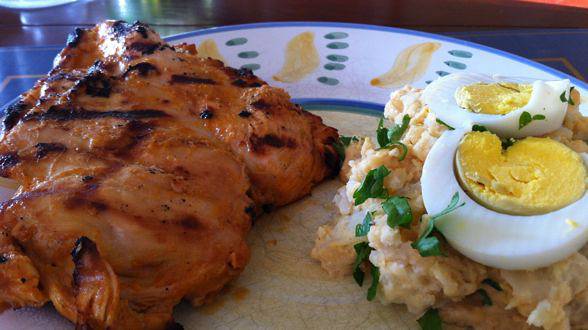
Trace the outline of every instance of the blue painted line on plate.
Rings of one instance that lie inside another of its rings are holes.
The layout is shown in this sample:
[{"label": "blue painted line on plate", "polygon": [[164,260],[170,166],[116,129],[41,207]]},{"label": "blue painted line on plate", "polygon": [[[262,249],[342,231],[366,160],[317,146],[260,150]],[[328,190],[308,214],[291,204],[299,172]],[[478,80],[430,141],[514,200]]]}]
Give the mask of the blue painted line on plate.
[{"label": "blue painted line on plate", "polygon": [[291,102],[303,105],[311,105],[315,106],[324,105],[346,107],[359,108],[369,110],[374,110],[379,112],[383,112],[385,105],[377,103],[371,102],[351,100],[344,99],[324,98],[293,98]]},{"label": "blue painted line on plate", "polygon": [[237,30],[277,27],[302,27],[306,26],[344,28],[371,30],[419,36],[441,41],[445,41],[470,47],[504,57],[554,75],[564,79],[569,79],[575,85],[588,90],[588,83],[581,81],[574,77],[544,65],[523,57],[490,47],[475,43],[450,37],[419,31],[397,28],[365,24],[330,22],[267,22],[224,26],[183,33],[165,38],[168,41],[172,41],[190,37]]}]

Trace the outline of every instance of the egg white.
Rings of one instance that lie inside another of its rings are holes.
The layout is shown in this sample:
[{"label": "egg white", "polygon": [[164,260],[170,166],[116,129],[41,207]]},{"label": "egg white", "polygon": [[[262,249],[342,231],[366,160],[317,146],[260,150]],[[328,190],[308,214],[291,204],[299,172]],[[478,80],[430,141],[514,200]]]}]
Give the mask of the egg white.
[{"label": "egg white", "polygon": [[425,161],[421,179],[423,201],[428,214],[440,213],[449,203],[456,191],[465,205],[437,220],[436,226],[454,248],[467,257],[482,264],[493,267],[511,270],[534,269],[550,265],[571,255],[587,243],[588,239],[588,194],[585,193],[581,199],[559,210],[542,215],[526,216],[518,216],[499,213],[486,208],[470,198],[460,185],[454,173],[454,157],[459,144],[467,129],[458,129],[451,131],[446,131],[433,146]]},{"label": "egg white", "polygon": [[[473,73],[456,73],[439,78],[428,85],[423,92],[423,99],[431,111],[440,119],[449,125],[456,128],[468,128],[475,124],[484,126],[494,133],[502,137],[520,137],[544,135],[561,127],[566,113],[568,104],[560,100],[560,95],[564,92],[569,96],[570,81],[566,79],[557,81],[543,81],[517,77],[495,76]],[[465,110],[458,105],[454,94],[460,87],[476,83],[494,83],[505,82],[532,83],[533,87],[529,102],[524,106],[504,115],[499,115],[476,113]],[[526,111],[533,115],[540,114],[545,116],[546,120],[535,120],[519,130],[519,119],[521,114]]]}]

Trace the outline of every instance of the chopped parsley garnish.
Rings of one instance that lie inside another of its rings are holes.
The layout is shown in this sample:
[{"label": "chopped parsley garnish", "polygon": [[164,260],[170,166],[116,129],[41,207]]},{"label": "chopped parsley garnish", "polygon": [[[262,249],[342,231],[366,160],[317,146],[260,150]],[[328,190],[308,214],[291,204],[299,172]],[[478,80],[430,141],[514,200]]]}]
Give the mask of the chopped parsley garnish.
[{"label": "chopped parsley garnish", "polygon": [[358,142],[359,140],[360,139],[356,136],[340,136],[340,140],[345,147],[347,147],[349,146],[351,142]]},{"label": "chopped parsley garnish", "polygon": [[420,255],[424,257],[431,256],[438,256],[445,255],[442,250],[439,239],[433,235],[435,227],[435,223],[438,219],[464,205],[466,203],[462,203],[458,205],[459,201],[459,194],[456,192],[453,196],[448,206],[443,210],[439,213],[431,216],[424,232],[420,235],[418,239],[411,244],[413,248],[418,250]]},{"label": "chopped parsley garnish", "polygon": [[544,120],[546,119],[545,115],[539,114],[537,114],[533,116],[532,119],[535,120]]},{"label": "chopped parsley garnish", "polygon": [[487,292],[483,289],[479,289],[475,292],[478,294],[479,294],[482,300],[483,305],[486,306],[492,306],[492,301]]},{"label": "chopped parsley garnish", "polygon": [[343,164],[345,159],[345,147],[344,143],[340,140],[337,141],[332,144],[332,145],[336,152],[339,157],[339,166],[340,168]]},{"label": "chopped parsley garnish", "polygon": [[441,330],[442,328],[442,321],[439,315],[439,313],[437,309],[430,309],[417,320],[422,330]]},{"label": "chopped parsley garnish", "polygon": [[502,148],[504,150],[505,150],[511,146],[516,142],[516,139],[512,138],[505,138],[501,140]]},{"label": "chopped parsley garnish", "polygon": [[340,136],[339,140],[335,142],[332,144],[339,157],[340,167],[343,163],[345,158],[345,148],[349,146],[351,142],[355,142],[360,140],[355,136],[348,137],[346,136]]},{"label": "chopped parsley garnish", "polygon": [[372,224],[373,224],[373,212],[367,212],[362,223],[361,224],[357,224],[355,230],[355,236],[358,237],[366,236],[368,233]]},{"label": "chopped parsley garnish", "polygon": [[412,213],[411,208],[406,197],[393,196],[389,198],[381,204],[384,211],[387,215],[387,223],[391,228],[395,228],[399,226],[409,228],[412,221]]},{"label": "chopped parsley garnish", "polygon": [[[356,254],[356,259],[354,263],[353,277],[357,284],[361,287],[363,284],[365,274],[361,268],[361,265],[367,260],[369,260],[369,256],[372,250],[368,242],[362,242],[354,245],[354,247]],[[379,268],[370,263],[370,269],[372,280],[372,282],[367,292],[367,300],[372,301],[375,297],[377,292],[377,288],[379,283],[379,279],[380,275]]]},{"label": "chopped parsley garnish", "polygon": [[362,287],[365,274],[364,273],[360,266],[364,263],[364,261],[368,259],[372,249],[370,247],[368,242],[362,242],[354,245],[354,249],[356,253],[356,258],[354,263],[353,272],[353,277],[358,285]]},{"label": "chopped parsley garnish", "polygon": [[375,297],[377,292],[377,289],[379,282],[380,273],[379,268],[371,264],[371,271],[372,281],[371,285],[368,289],[367,294],[367,299],[368,301],[372,301]]},{"label": "chopped parsley garnish", "polygon": [[423,257],[436,256],[446,256],[444,252],[442,251],[440,242],[438,238],[432,235],[432,229],[429,235],[431,236],[425,236],[421,237],[416,241],[411,244],[413,248],[418,250],[420,255]]},{"label": "chopped parsley garnish", "polygon": [[560,94],[560,99],[563,103],[567,103],[570,105],[575,105],[575,104],[571,96],[573,90],[576,87],[572,86],[569,91],[569,97],[566,97],[566,91],[562,92],[561,96]]},{"label": "chopped parsley garnish", "polygon": [[390,128],[384,127],[384,118],[380,119],[376,133],[377,140],[379,145],[380,149],[400,148],[401,150],[400,160],[403,160],[406,156],[408,149],[400,140],[402,136],[405,132],[408,127],[410,120],[410,116],[404,115],[401,125],[395,125]]},{"label": "chopped parsley garnish", "polygon": [[355,205],[359,205],[366,201],[369,198],[384,198],[388,197],[387,190],[383,187],[384,178],[391,172],[383,165],[375,169],[369,171],[364,180],[358,189],[354,192],[353,197],[355,201]]},{"label": "chopped parsley garnish", "polygon": [[502,291],[500,284],[489,278],[487,278],[483,280],[482,283],[487,285],[493,288],[498,291]]},{"label": "chopped parsley garnish", "polygon": [[447,127],[448,130],[454,130],[454,127],[451,126],[440,119],[438,118],[436,118],[436,122],[439,124],[443,125],[443,126]]},{"label": "chopped parsley garnish", "polygon": [[483,132],[488,131],[488,129],[484,126],[475,124],[475,125],[472,126],[472,131]]},{"label": "chopped parsley garnish", "polygon": [[525,111],[520,115],[519,120],[519,130],[526,126],[534,120],[545,120],[546,118],[545,116],[541,114],[537,114],[533,116],[529,113],[529,112]]}]

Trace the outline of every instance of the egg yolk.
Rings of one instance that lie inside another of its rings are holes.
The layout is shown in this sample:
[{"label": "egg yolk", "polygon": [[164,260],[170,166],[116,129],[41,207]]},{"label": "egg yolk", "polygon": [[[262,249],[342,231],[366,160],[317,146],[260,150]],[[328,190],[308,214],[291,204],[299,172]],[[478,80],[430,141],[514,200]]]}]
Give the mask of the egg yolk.
[{"label": "egg yolk", "polygon": [[472,198],[486,207],[502,213],[521,215],[532,215],[548,213],[566,206],[582,197],[586,189],[587,170],[580,155],[561,143],[549,138],[528,137],[516,142],[504,151],[499,137],[489,132],[470,132],[465,135],[458,148],[455,160],[458,178],[462,186]]},{"label": "egg yolk", "polygon": [[455,98],[459,106],[469,111],[477,113],[501,115],[509,113],[526,105],[531,97],[532,89],[532,85],[526,84],[520,84],[503,82],[489,84],[483,83],[479,83],[463,86],[455,92]]}]

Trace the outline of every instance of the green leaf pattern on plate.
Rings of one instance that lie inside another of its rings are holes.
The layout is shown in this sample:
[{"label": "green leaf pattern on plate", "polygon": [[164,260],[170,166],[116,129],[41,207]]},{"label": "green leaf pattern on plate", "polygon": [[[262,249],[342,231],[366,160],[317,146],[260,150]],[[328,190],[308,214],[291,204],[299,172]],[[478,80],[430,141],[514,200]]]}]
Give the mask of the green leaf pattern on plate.
[{"label": "green leaf pattern on plate", "polygon": [[345,55],[341,55],[331,54],[326,57],[326,58],[331,61],[334,62],[346,62],[349,58],[349,57]]},{"label": "green leaf pattern on plate", "polygon": [[348,37],[348,34],[344,32],[332,32],[327,34],[323,37],[326,39],[332,39],[330,40],[337,39],[343,39]]},{"label": "green leaf pattern on plate", "polygon": [[227,46],[235,46],[242,45],[246,43],[247,43],[248,39],[243,37],[237,37],[239,38],[234,38],[229,40],[224,44]]},{"label": "green leaf pattern on plate", "polygon": [[344,49],[349,47],[349,44],[345,42],[332,42],[328,44],[327,43],[327,48],[332,49]]},{"label": "green leaf pattern on plate", "polygon": [[322,76],[316,79],[322,83],[330,86],[334,86],[338,84],[339,84],[339,80],[334,78],[324,77],[326,76]]},{"label": "green leaf pattern on plate", "polygon": [[255,58],[259,56],[259,53],[255,51],[245,51],[238,53],[238,57],[241,58],[249,59],[250,58]]},{"label": "green leaf pattern on plate", "polygon": [[448,66],[459,70],[463,70],[467,68],[467,65],[463,63],[455,61],[445,61],[444,63]]},{"label": "green leaf pattern on plate", "polygon": [[331,70],[329,71],[336,70],[342,70],[346,67],[345,66],[344,64],[336,63],[328,63],[324,65],[324,68],[327,70]]},{"label": "green leaf pattern on plate", "polygon": [[472,58],[473,56],[473,54],[471,52],[463,50],[450,50],[452,51],[448,51],[448,53],[456,57],[465,58]]},{"label": "green leaf pattern on plate", "polygon": [[245,64],[240,67],[240,68],[244,69],[248,69],[254,71],[260,69],[260,64],[255,63],[251,63],[249,64]]}]

